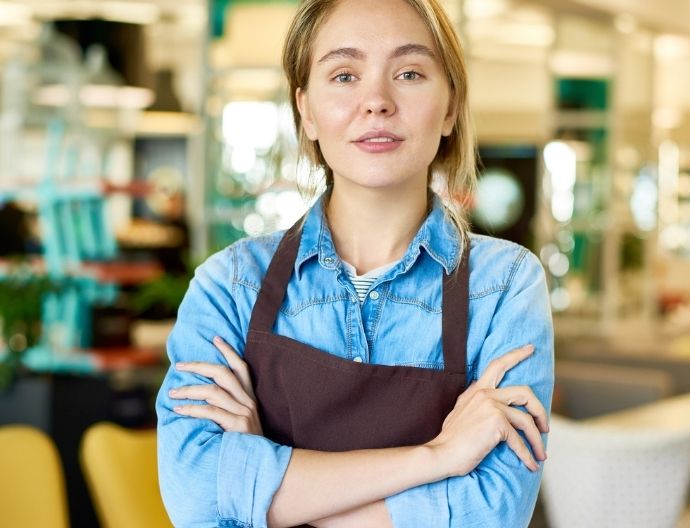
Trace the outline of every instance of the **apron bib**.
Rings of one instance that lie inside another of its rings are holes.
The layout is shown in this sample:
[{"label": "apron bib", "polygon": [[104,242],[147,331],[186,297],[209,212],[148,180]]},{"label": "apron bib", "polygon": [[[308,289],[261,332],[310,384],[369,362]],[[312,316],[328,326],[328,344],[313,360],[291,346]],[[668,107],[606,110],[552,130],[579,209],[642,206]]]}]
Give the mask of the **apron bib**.
[{"label": "apron bib", "polygon": [[469,244],[465,245],[459,271],[447,276],[443,270],[442,339],[445,370],[359,363],[336,356],[288,337],[274,334],[272,330],[285,295],[300,244],[301,232],[299,221],[283,237],[267,271],[251,315],[244,357],[250,369],[264,434],[268,438],[280,444],[306,449],[332,451],[395,447],[422,444],[437,436],[446,417],[454,407],[457,398],[466,389],[466,349],[468,318]]}]

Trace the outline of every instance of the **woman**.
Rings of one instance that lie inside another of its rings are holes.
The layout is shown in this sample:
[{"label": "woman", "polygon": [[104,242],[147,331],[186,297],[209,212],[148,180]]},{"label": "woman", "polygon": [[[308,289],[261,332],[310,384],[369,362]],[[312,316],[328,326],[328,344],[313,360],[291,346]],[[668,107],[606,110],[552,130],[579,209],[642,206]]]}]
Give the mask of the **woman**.
[{"label": "woman", "polygon": [[284,60],[302,153],[326,172],[327,190],[302,221],[287,232],[240,241],[212,257],[199,268],[182,305],[168,345],[172,365],[158,397],[160,481],[165,504],[176,526],[267,526],[366,527],[527,526],[536,499],[550,402],[553,382],[552,329],[543,272],[535,256],[515,244],[468,234],[461,217],[429,190],[432,171],[438,174],[446,196],[456,196],[471,187],[475,162],[466,91],[467,80],[458,40],[436,0],[307,0],[301,3],[285,43]]}]

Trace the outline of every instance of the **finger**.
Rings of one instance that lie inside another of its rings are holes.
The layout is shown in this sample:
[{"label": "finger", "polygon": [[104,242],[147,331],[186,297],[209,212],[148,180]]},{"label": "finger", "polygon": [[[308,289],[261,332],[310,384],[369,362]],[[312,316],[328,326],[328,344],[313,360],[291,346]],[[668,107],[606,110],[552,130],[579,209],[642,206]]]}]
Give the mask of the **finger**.
[{"label": "finger", "polygon": [[178,414],[185,416],[213,421],[225,431],[243,432],[247,432],[246,420],[238,416],[213,406],[209,405],[198,405],[189,404],[185,405],[177,406],[172,409]]},{"label": "finger", "polygon": [[244,389],[230,368],[223,365],[201,362],[182,362],[176,364],[176,370],[195,373],[212,380],[218,385],[229,393],[239,402],[246,406],[253,405],[254,400]]},{"label": "finger", "polygon": [[540,468],[532,456],[529,450],[520,436],[514,428],[511,425],[508,429],[508,432],[506,442],[510,448],[527,467],[532,471],[536,471]]},{"label": "finger", "polygon": [[528,440],[537,459],[542,461],[546,459],[545,449],[541,435],[534,421],[530,415],[517,409],[507,406],[503,406],[503,411],[507,419],[515,429],[523,431]]},{"label": "finger", "polygon": [[527,386],[514,386],[496,389],[492,393],[493,398],[508,406],[523,406],[534,419],[540,431],[545,433],[549,432],[548,417],[545,408],[533,392],[531,388]]},{"label": "finger", "polygon": [[245,391],[253,397],[254,393],[253,386],[248,367],[245,361],[242,360],[236,351],[219,336],[215,336],[213,341],[215,346],[219,349],[227,361],[231,369],[236,375]]},{"label": "finger", "polygon": [[490,362],[483,373],[477,381],[478,388],[488,388],[492,389],[497,387],[503,378],[507,371],[514,367],[533,353],[534,349],[533,345],[527,345],[511,351]]},{"label": "finger", "polygon": [[247,413],[247,409],[228,393],[217,385],[213,384],[206,384],[204,385],[197,385],[181,387],[174,389],[169,392],[170,397],[174,399],[182,399],[204,401],[211,405],[232,413],[243,415]]}]

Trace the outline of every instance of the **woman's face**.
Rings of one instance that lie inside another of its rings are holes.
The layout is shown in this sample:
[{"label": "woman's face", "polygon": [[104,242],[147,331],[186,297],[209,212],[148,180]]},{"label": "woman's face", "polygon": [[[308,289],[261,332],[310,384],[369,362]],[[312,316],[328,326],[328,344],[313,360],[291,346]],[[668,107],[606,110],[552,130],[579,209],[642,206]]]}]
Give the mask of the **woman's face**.
[{"label": "woman's face", "polygon": [[449,107],[449,87],[440,56],[430,32],[417,12],[403,0],[341,0],[318,31],[314,42],[308,89],[297,91],[297,99],[304,129],[311,140],[317,140],[325,159],[333,172],[336,188],[340,183],[372,188],[409,188],[412,192],[426,187],[428,168],[437,152],[441,136],[450,134],[454,123],[454,112]]}]

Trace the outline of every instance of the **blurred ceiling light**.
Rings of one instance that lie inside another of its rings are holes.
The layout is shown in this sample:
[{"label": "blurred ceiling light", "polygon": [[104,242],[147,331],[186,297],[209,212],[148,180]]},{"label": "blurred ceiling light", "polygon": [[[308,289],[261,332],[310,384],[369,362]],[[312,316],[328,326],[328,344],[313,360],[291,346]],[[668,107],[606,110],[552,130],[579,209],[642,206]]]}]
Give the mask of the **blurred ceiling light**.
[{"label": "blurred ceiling light", "polygon": [[244,144],[233,149],[231,160],[232,169],[239,174],[243,174],[249,172],[254,166],[256,162],[256,151],[250,146]]},{"label": "blurred ceiling light", "polygon": [[576,180],[576,169],[577,159],[575,150],[567,143],[560,141],[552,141],[545,146],[543,156],[545,164],[552,176],[553,188],[561,190],[568,190],[573,188]]},{"label": "blurred ceiling light", "polygon": [[235,101],[227,104],[223,110],[222,123],[223,134],[225,142],[234,148],[243,147],[266,151],[275,143],[278,133],[278,109],[276,104],[271,102]]},{"label": "blurred ceiling light", "polygon": [[677,108],[667,107],[669,108],[658,108],[653,111],[652,121],[654,126],[657,128],[670,130],[677,128],[681,125],[683,116],[681,111]]},{"label": "blurred ceiling light", "polygon": [[176,11],[177,23],[186,27],[201,27],[205,24],[207,17],[206,8],[201,4],[189,4],[187,5],[180,5],[176,7]]},{"label": "blurred ceiling light", "polygon": [[571,220],[574,210],[574,189],[577,171],[577,155],[575,149],[570,145],[561,141],[552,141],[544,147],[543,157],[546,167],[550,174],[550,178],[552,193],[550,198],[552,215],[558,222],[567,222]]},{"label": "blurred ceiling light", "polygon": [[554,311],[564,311],[570,306],[571,302],[571,298],[569,292],[565,288],[561,287],[557,287],[551,291],[550,299],[551,301],[551,306]]},{"label": "blurred ceiling light", "polygon": [[672,225],[677,223],[679,218],[679,206],[678,202],[679,190],[680,151],[677,143],[667,140],[661,143],[658,148],[658,192],[659,196],[658,207],[659,220],[664,225]]},{"label": "blurred ceiling light", "polygon": [[560,252],[556,252],[555,254],[551,255],[547,264],[551,274],[557,277],[562,277],[566,275],[570,268],[569,258],[564,254]]},{"label": "blurred ceiling light", "polygon": [[[82,105],[94,108],[103,108],[142,109],[151,105],[154,97],[150,89],[127,86],[97,85],[84,85],[79,90],[79,100]],[[68,105],[71,99],[71,91],[68,86],[55,84],[40,87],[33,98],[34,103],[45,106],[60,107]]]},{"label": "blurred ceiling light", "polygon": [[215,89],[217,93],[223,94],[234,99],[244,98],[253,99],[259,99],[261,94],[266,94],[267,98],[273,98],[275,93],[279,90],[284,82],[282,72],[278,67],[270,68],[264,68],[238,67],[224,71],[225,75],[219,77],[214,80],[216,84]]},{"label": "blurred ceiling light", "polygon": [[543,48],[531,46],[521,46],[517,45],[511,46],[507,46],[503,44],[489,43],[485,43],[477,44],[473,43],[470,52],[472,57],[489,62],[510,63],[527,63],[543,65],[547,57],[548,52],[548,48]]},{"label": "blurred ceiling light", "polygon": [[511,4],[508,0],[465,0],[464,7],[464,15],[471,19],[484,18],[491,18],[503,14],[510,8]]},{"label": "blurred ceiling light", "polygon": [[516,22],[528,24],[543,24],[554,25],[553,14],[547,7],[533,4],[526,4],[522,5],[517,5],[512,8],[510,12],[510,19]]},{"label": "blurred ceiling light", "polygon": [[547,24],[533,23],[509,22],[491,22],[487,21],[483,23],[479,22],[472,24],[469,29],[472,39],[478,41],[490,41],[497,42],[508,45],[531,46],[538,47],[548,47],[552,45],[555,39],[555,32],[552,26]]},{"label": "blurred ceiling light", "polygon": [[676,35],[665,34],[657,37],[654,42],[654,51],[657,58],[661,60],[669,60],[687,57],[690,53],[690,42],[687,38]]},{"label": "blurred ceiling light", "polygon": [[33,5],[36,16],[48,19],[83,19],[98,18],[106,20],[132,23],[137,24],[151,24],[156,22],[160,19],[161,13],[160,7],[154,3],[137,1],[105,0],[96,1],[90,0],[73,0],[69,2],[40,2]]},{"label": "blurred ceiling light", "polygon": [[157,22],[160,18],[160,8],[153,3],[139,2],[109,1],[97,2],[99,13],[103,19],[108,20],[125,22],[137,24],[151,24]]},{"label": "blurred ceiling light", "polygon": [[632,33],[636,30],[638,26],[637,19],[632,15],[628,13],[621,13],[614,18],[614,25],[617,30],[622,33],[628,34]]},{"label": "blurred ceiling light", "polygon": [[658,191],[656,175],[653,169],[648,166],[641,170],[636,179],[633,192],[630,198],[630,207],[635,223],[640,230],[647,231],[651,231],[656,227],[657,215]]},{"label": "blurred ceiling light", "polygon": [[18,3],[10,2],[0,2],[0,26],[5,26],[22,25],[31,22],[32,18],[32,11],[30,7]]},{"label": "blurred ceiling light", "polygon": [[560,50],[553,53],[549,61],[552,72],[563,77],[573,77],[577,78],[588,77],[605,77],[610,76],[613,72],[613,62],[610,56],[595,53]]},{"label": "blurred ceiling light", "polygon": [[166,112],[146,110],[140,113],[137,125],[137,132],[141,135],[185,135],[196,134],[201,131],[201,123],[197,115],[180,112]]},{"label": "blurred ceiling light", "polygon": [[84,106],[105,108],[116,107],[120,108],[141,109],[148,107],[153,103],[154,96],[151,90],[146,88],[126,86],[86,85],[80,91],[80,100]]}]

